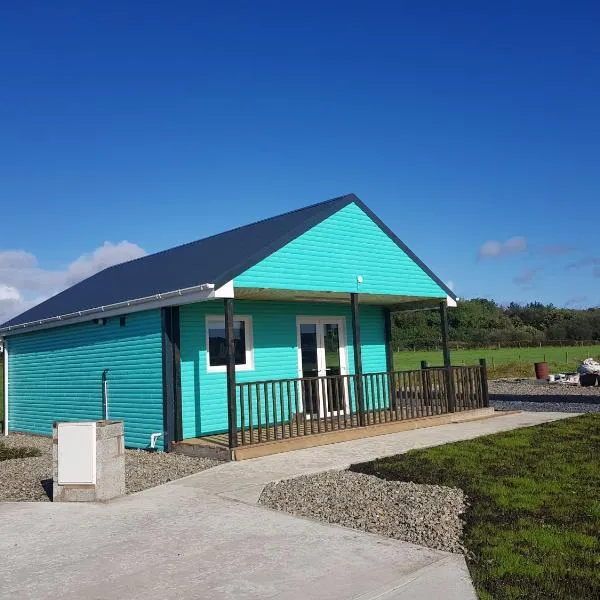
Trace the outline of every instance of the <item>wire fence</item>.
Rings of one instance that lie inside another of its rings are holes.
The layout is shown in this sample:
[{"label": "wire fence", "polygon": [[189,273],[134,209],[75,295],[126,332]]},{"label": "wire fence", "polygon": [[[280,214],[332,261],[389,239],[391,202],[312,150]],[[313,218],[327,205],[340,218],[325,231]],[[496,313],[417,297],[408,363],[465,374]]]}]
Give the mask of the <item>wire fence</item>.
[{"label": "wire fence", "polygon": [[[450,341],[449,344],[451,350],[489,350],[539,348],[560,348],[567,347],[571,348],[600,346],[600,340],[552,340],[543,342],[526,342],[522,341],[518,342],[478,343]],[[411,351],[415,352],[432,351],[443,351],[441,340],[439,342],[429,343],[420,343],[396,345],[396,352]]]}]

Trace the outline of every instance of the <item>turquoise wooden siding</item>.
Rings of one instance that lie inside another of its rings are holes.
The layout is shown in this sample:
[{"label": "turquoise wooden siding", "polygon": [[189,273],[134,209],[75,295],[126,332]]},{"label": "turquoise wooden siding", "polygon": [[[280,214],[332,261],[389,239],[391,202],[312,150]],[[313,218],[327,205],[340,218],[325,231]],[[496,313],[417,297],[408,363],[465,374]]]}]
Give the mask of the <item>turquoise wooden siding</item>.
[{"label": "turquoise wooden siding", "polygon": [[4,373],[4,354],[0,352],[0,420],[4,419]]},{"label": "turquoise wooden siding", "polygon": [[[234,279],[235,287],[270,288],[313,291],[353,292],[433,297],[446,297],[446,292],[379,228],[356,204],[352,203],[286,245]],[[358,275],[363,276],[363,283],[357,284]]]},{"label": "turquoise wooden siding", "polygon": [[109,419],[124,419],[126,446],[148,448],[150,433],[163,431],[162,353],[161,318],[159,310],[128,314],[125,326],[121,327],[118,317],[108,319],[105,326],[89,322],[9,337],[9,426],[11,430],[51,435],[53,421],[94,420],[103,418],[101,376],[103,369],[108,368]]},{"label": "turquoise wooden siding", "polygon": [[[350,308],[348,304],[240,301],[235,302],[235,315],[251,315],[253,322],[254,356],[255,368],[249,371],[236,371],[237,382],[293,378],[298,377],[297,337],[296,316],[338,316],[345,317],[348,349],[349,372],[354,373],[354,358]],[[187,438],[227,431],[226,373],[207,372],[205,323],[207,315],[223,315],[223,302],[215,301],[182,306],[180,310],[181,342],[181,377],[183,437]],[[365,305],[360,308],[363,368],[365,372],[379,372],[386,370],[385,340],[383,310],[379,307]]]}]

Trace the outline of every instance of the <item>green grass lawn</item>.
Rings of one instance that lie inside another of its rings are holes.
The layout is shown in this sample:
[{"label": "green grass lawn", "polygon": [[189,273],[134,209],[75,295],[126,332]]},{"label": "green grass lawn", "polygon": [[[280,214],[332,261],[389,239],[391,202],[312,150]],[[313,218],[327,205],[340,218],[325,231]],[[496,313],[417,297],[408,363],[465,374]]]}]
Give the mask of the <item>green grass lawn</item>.
[{"label": "green grass lawn", "polygon": [[0,461],[18,458],[24,458],[40,456],[42,452],[38,449],[30,447],[19,447],[15,448],[6,446],[1,440],[0,443]]},{"label": "green grass lawn", "polygon": [[467,514],[463,542],[469,551],[469,569],[481,600],[548,599],[597,600],[600,596],[600,413],[560,421],[417,451],[354,466],[353,470],[377,475],[386,479],[460,487],[468,494],[470,506]]},{"label": "green grass lawn", "polygon": [[[510,348],[472,350],[456,350],[451,352],[452,363],[458,365],[464,364],[468,365],[477,364],[480,358],[487,359],[489,378],[507,377],[534,376],[534,362],[549,362],[550,372],[573,372],[583,359],[590,357],[600,360],[600,346],[573,346],[571,347],[544,347]],[[442,351],[403,351],[394,353],[394,364],[396,369],[403,370],[418,369],[422,360],[426,360],[432,365],[441,365],[443,361]]]}]

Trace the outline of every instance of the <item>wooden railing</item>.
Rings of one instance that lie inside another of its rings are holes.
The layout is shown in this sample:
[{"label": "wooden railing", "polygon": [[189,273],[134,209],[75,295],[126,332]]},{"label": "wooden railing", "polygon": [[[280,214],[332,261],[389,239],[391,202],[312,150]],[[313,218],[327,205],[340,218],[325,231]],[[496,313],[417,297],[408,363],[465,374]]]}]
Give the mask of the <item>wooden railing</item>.
[{"label": "wooden railing", "polygon": [[346,375],[236,383],[237,409],[237,439],[239,445],[248,445],[390,422],[438,415],[450,412],[469,410],[488,406],[487,379],[485,360],[478,366],[428,367],[420,370],[371,373],[361,375]]}]

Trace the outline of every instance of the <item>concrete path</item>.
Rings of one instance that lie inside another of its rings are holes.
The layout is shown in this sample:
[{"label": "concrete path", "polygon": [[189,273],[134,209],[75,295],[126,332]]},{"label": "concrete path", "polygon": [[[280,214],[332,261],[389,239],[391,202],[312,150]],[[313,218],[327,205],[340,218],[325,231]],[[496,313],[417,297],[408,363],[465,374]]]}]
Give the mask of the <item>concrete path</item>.
[{"label": "concrete path", "polygon": [[216,470],[212,469],[168,485],[191,486],[223,496],[251,503],[257,502],[264,486],[269,482],[330,470],[346,469],[352,464],[406,452],[412,449],[434,446],[566,418],[576,415],[557,412],[519,412],[501,416],[495,416],[481,420],[444,425],[367,438],[272,455],[246,461],[225,463]]},{"label": "concrete path", "polygon": [[422,429],[227,464],[108,504],[0,503],[0,556],[0,598],[127,599],[131,598],[192,599],[263,599],[400,600],[438,598],[449,600],[476,599],[463,557],[268,510],[254,504],[263,485],[271,480],[346,466],[350,463],[442,443],[572,416],[558,413],[521,413],[472,422]]}]

